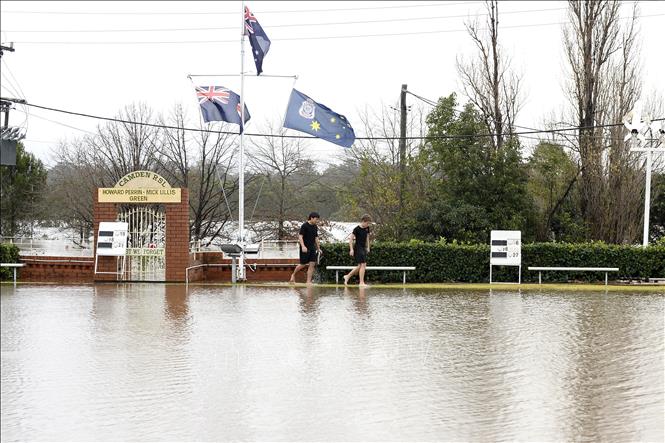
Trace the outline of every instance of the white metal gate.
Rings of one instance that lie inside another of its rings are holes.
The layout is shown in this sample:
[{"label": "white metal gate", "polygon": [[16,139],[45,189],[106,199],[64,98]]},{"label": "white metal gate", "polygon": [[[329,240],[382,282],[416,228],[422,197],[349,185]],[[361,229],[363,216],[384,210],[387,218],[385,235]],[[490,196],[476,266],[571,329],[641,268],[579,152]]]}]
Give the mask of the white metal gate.
[{"label": "white metal gate", "polygon": [[118,221],[128,222],[128,241],[126,257],[126,279],[136,281],[165,281],[165,210],[163,205],[152,205],[146,206],[128,205],[121,207],[118,216]]}]

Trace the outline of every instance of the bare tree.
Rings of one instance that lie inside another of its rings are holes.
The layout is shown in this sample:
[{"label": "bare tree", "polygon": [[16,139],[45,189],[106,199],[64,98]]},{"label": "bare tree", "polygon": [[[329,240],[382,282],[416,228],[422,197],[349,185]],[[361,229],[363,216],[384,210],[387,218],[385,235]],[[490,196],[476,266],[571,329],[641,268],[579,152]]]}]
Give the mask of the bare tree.
[{"label": "bare tree", "polygon": [[[608,152],[605,162],[607,193],[603,199],[604,207],[603,227],[602,238],[613,243],[628,243],[638,238],[641,231],[642,207],[642,200],[634,197],[640,194],[644,184],[643,176],[639,162],[639,156],[629,151],[629,145],[622,140],[626,130],[621,126],[614,126],[604,133]],[[639,44],[637,40],[637,4],[634,4],[632,18],[620,31],[620,47],[609,64],[608,76],[609,87],[602,90],[600,97],[601,108],[599,121],[610,123],[619,122],[634,107],[642,92],[642,83]]]},{"label": "bare tree", "polygon": [[93,226],[93,194],[96,188],[112,186],[114,183],[99,166],[90,161],[88,149],[87,139],[80,139],[70,142],[61,142],[58,147],[53,153],[56,163],[49,171],[48,178],[49,182],[48,211],[52,220],[59,222],[79,233],[79,243],[83,244],[89,236]]},{"label": "bare tree", "polygon": [[590,1],[571,1],[568,10],[569,22],[564,29],[565,53],[571,73],[567,91],[574,114],[574,122],[581,126],[572,142],[579,157],[581,171],[580,182],[582,214],[589,229],[591,238],[617,243],[631,243],[639,237],[642,215],[640,199],[636,198],[644,189],[643,171],[639,156],[629,151],[629,146],[622,140],[626,130],[620,125],[603,129],[601,125],[618,123],[634,107],[642,92],[642,77],[637,20],[638,13],[637,4],[633,5],[631,18],[622,26],[620,19],[621,2],[614,0]]},{"label": "bare tree", "polygon": [[[263,218],[277,221],[277,236],[280,241],[290,236],[284,223],[301,216],[293,211],[302,205],[302,188],[308,186],[317,180],[313,163],[307,154],[307,143],[302,139],[293,139],[282,137],[265,136],[251,141],[252,151],[249,155],[249,161],[255,171],[267,180],[268,188],[263,191],[264,201],[271,199],[273,203],[263,205],[271,214],[262,211]],[[277,128],[275,124],[267,123],[267,133],[272,134],[285,135],[286,131],[284,128]],[[306,182],[296,183],[295,179],[298,175],[303,176]]]},{"label": "bare tree", "polygon": [[492,145],[495,151],[501,149],[504,142],[513,132],[516,116],[519,111],[521,103],[520,90],[521,78],[510,70],[510,61],[504,54],[499,43],[499,21],[498,0],[489,0],[485,2],[487,12],[486,29],[481,29],[478,20],[464,24],[479,54],[473,59],[468,62],[458,58],[457,68],[462,80],[462,84],[466,95],[469,99],[480,112],[483,117],[488,133],[496,135],[491,138]]},{"label": "bare tree", "polygon": [[[399,216],[399,189],[401,174],[399,166],[399,117],[396,106],[382,106],[378,112],[367,108],[360,116],[367,139],[357,140],[352,149],[347,152],[347,157],[358,166],[359,173],[351,183],[346,184],[345,191],[347,211],[355,218],[359,218],[364,212],[370,213],[375,221],[381,225],[382,235],[391,238],[401,238],[403,232],[407,228]],[[426,174],[422,168],[418,156],[421,146],[420,140],[407,139],[405,166],[404,212],[409,213],[424,194]],[[425,118],[426,114],[423,106],[412,106],[407,118],[407,134],[424,136],[426,132]]]},{"label": "bare tree", "polygon": [[114,183],[128,173],[137,170],[152,170],[156,164],[155,153],[159,139],[160,130],[156,127],[148,125],[156,123],[151,109],[144,104],[129,104],[118,114],[117,119],[122,121],[109,122],[99,128],[96,137],[86,137],[85,141],[89,148],[88,156],[91,163],[100,166]]},{"label": "bare tree", "polygon": [[602,118],[603,92],[610,86],[611,57],[621,46],[619,19],[620,4],[617,0],[586,1],[570,0],[568,10],[569,22],[564,29],[565,52],[572,75],[568,90],[571,103],[576,111],[576,120],[580,128],[578,132],[578,146],[582,173],[580,179],[582,202],[582,213],[589,227],[592,238],[602,239],[604,230],[602,224],[604,213],[603,197],[607,192],[606,183],[603,179],[603,155],[606,145],[603,139],[601,130],[594,127]]},{"label": "bare tree", "polygon": [[[237,177],[232,176],[231,169],[234,164],[236,142],[237,136],[225,133],[226,124],[222,124],[218,132],[201,131],[192,133],[185,130],[187,118],[182,105],[176,105],[168,117],[160,117],[161,125],[176,128],[164,128],[161,135],[161,142],[155,150],[155,160],[166,177],[179,186],[189,188],[190,196],[189,200],[192,218],[190,222],[190,234],[193,240],[206,240],[208,245],[220,236],[226,224],[232,216],[232,212],[237,206],[237,201],[226,197],[233,194],[237,188]],[[202,125],[197,129],[205,129]]]}]

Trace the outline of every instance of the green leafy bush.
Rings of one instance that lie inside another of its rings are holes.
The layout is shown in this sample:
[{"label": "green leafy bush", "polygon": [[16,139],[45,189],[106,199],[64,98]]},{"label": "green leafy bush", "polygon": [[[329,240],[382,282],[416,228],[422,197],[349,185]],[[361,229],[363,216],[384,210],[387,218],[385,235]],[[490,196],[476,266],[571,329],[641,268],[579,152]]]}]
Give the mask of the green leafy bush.
[{"label": "green leafy bush", "polygon": [[[396,243],[384,242],[373,244],[368,259],[368,266],[415,266],[417,270],[407,273],[407,281],[424,283],[445,282],[471,282],[480,283],[489,281],[489,264],[490,246],[483,244],[463,244],[440,242],[434,243]],[[528,270],[528,266],[603,267],[619,267],[619,273],[609,273],[611,279],[665,277],[665,246],[657,245],[644,248],[638,246],[610,245],[602,243],[531,243],[522,246],[522,282],[537,282],[538,272]],[[354,264],[353,258],[348,253],[348,244],[323,244],[324,254],[318,271],[323,281],[334,281],[335,271],[326,271],[325,266]],[[604,281],[605,274],[601,272],[543,272],[543,282],[569,281]],[[493,281],[518,281],[518,267],[493,267]],[[369,272],[369,280],[377,282],[402,281],[402,272]]]},{"label": "green leafy bush", "polygon": [[[19,263],[19,249],[15,244],[2,243],[0,246],[0,263]],[[13,270],[9,268],[0,268],[0,280],[9,280],[13,278]]]}]

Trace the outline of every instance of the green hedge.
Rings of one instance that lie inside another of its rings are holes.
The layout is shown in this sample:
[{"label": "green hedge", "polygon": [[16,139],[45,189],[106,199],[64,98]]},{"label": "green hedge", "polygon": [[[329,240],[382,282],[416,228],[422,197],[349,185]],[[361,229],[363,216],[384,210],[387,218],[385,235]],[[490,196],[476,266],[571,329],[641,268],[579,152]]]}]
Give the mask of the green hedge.
[{"label": "green hedge", "polygon": [[[534,243],[522,245],[522,282],[537,282],[538,272],[526,270],[530,266],[606,267],[619,267],[619,273],[609,273],[610,279],[665,277],[665,246],[660,245],[644,248],[636,246],[610,245],[598,243],[570,244],[562,243]],[[407,281],[424,283],[437,282],[471,282],[480,283],[489,281],[489,245],[469,245],[430,243],[375,243],[368,258],[368,266],[415,266],[417,270],[407,273]],[[322,281],[334,281],[335,271],[326,271],[325,266],[338,265],[354,265],[353,258],[348,255],[348,243],[322,245],[324,253],[318,272]],[[604,281],[605,273],[583,272],[561,272],[543,272],[543,282],[582,281]],[[493,281],[517,281],[519,270],[515,267],[493,267]],[[402,272],[368,272],[369,281],[391,282],[402,281]]]},{"label": "green hedge", "polygon": [[[15,244],[0,243],[0,263],[19,263],[19,249]],[[13,277],[13,270],[10,268],[0,268],[0,280],[11,280]]]}]

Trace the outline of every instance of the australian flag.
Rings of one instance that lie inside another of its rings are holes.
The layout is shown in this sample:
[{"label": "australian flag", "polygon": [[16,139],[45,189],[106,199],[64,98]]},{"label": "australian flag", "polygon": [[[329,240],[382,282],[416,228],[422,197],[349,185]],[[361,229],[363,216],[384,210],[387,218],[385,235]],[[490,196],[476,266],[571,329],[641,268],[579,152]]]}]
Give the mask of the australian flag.
[{"label": "australian flag", "polygon": [[[196,86],[195,88],[201,109],[202,115],[205,122],[218,121],[223,121],[240,125],[240,132],[243,132],[243,124],[241,124],[241,111],[240,96],[227,88],[220,86]],[[245,104],[244,115],[244,124],[251,118],[247,107]]]},{"label": "australian flag", "polygon": [[258,76],[262,73],[262,67],[263,59],[268,52],[271,42],[253,14],[249,11],[248,7],[245,7],[245,13],[244,17],[245,21],[245,35],[248,35],[251,46]]},{"label": "australian flag", "polygon": [[284,123],[284,127],[293,129],[313,135],[317,137],[344,147],[351,147],[355,139],[354,131],[345,116],[336,113],[327,107],[314,101],[303,93],[293,89],[290,98]]}]

